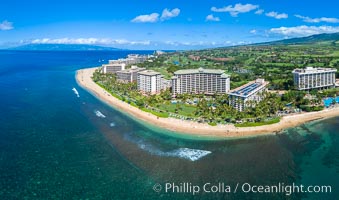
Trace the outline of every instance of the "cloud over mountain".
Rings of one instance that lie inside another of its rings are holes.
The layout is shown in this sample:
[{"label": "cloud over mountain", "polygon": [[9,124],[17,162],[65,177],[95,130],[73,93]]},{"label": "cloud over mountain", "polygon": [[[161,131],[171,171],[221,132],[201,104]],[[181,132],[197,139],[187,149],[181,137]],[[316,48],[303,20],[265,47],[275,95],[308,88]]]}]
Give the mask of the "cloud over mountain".
[{"label": "cloud over mountain", "polygon": [[278,34],[286,36],[296,37],[301,36],[306,36],[324,33],[334,33],[339,32],[339,27],[327,26],[311,26],[301,25],[303,26],[290,27],[286,27],[272,28],[268,31],[271,33]]},{"label": "cloud over mountain", "polygon": [[293,15],[298,18],[303,19],[304,22],[313,23],[327,22],[328,23],[339,23],[339,19],[337,18],[319,17],[321,18],[311,18],[306,16],[298,15]]}]

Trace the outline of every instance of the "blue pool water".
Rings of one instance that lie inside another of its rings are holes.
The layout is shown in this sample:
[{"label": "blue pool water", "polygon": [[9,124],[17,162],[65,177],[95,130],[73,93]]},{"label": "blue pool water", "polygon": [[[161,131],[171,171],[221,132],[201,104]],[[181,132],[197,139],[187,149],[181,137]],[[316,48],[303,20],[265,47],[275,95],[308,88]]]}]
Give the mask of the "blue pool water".
[{"label": "blue pool water", "polygon": [[[334,98],[332,97],[328,97],[330,98],[327,98],[323,100],[325,107],[329,107],[332,103]],[[338,95],[335,99],[336,103],[339,103],[339,97]]]}]

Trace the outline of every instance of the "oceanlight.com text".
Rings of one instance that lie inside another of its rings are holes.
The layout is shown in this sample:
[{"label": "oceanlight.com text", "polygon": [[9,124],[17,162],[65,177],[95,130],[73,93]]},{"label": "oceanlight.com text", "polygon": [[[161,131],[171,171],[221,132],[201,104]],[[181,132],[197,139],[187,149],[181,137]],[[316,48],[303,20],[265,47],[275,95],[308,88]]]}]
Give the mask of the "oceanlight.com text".
[{"label": "oceanlight.com text", "polygon": [[302,184],[297,184],[293,183],[288,185],[283,183],[279,183],[274,185],[256,185],[248,183],[238,183],[234,185],[227,184],[222,182],[216,183],[206,183],[202,185],[198,185],[187,182],[182,183],[166,183],[162,185],[158,183],[154,185],[153,190],[158,193],[162,192],[167,193],[188,193],[194,195],[205,193],[236,193],[240,192],[245,193],[256,193],[261,194],[268,193],[282,193],[288,196],[294,193],[332,193],[332,186],[326,185],[310,185],[306,186]]}]

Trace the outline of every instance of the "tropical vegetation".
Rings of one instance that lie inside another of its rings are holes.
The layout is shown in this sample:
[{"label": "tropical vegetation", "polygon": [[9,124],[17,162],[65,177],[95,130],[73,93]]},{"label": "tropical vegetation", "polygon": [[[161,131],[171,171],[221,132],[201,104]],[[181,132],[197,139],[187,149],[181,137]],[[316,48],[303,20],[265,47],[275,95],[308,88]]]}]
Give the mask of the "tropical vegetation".
[{"label": "tropical vegetation", "polygon": [[[231,76],[231,89],[244,84],[257,78],[262,78],[270,82],[268,91],[261,94],[263,100],[259,103],[248,101],[245,110],[241,112],[230,106],[228,94],[219,95],[187,94],[178,95],[173,99],[170,90],[164,90],[158,95],[142,95],[137,89],[136,83],[125,83],[119,82],[114,74],[103,74],[96,70],[93,76],[93,80],[117,98],[150,113],[160,117],[172,117],[206,123],[213,125],[229,123],[234,123],[238,126],[255,126],[279,122],[279,117],[289,113],[305,111],[318,111],[324,109],[322,100],[326,97],[334,97],[339,95],[339,89],[303,91],[295,90],[291,71],[296,68],[303,68],[307,66],[322,67],[333,67],[339,70],[339,50],[338,45],[339,33],[332,36],[318,36],[314,38],[281,41],[273,43],[223,48],[194,51],[174,52],[156,56],[155,58],[138,64],[139,67],[144,67],[158,71],[168,79],[172,77],[174,72],[180,69],[188,69],[201,67],[222,69]],[[339,78],[338,72],[335,77]]]}]

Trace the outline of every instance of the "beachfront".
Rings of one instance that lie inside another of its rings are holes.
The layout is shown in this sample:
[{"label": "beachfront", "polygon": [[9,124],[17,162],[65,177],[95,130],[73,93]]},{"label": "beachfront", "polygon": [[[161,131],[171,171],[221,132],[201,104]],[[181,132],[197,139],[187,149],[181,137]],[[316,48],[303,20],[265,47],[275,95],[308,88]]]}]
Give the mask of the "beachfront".
[{"label": "beachfront", "polygon": [[109,93],[95,83],[91,78],[94,72],[98,68],[89,68],[87,69],[78,70],[76,74],[76,79],[79,85],[88,90],[97,97],[121,111],[126,112],[135,117],[147,123],[169,130],[181,133],[192,134],[202,136],[229,137],[240,137],[267,134],[272,134],[286,128],[297,126],[310,121],[332,117],[339,116],[339,107],[328,109],[321,111],[289,115],[282,118],[279,123],[254,127],[236,127],[232,124],[226,125],[211,126],[207,124],[200,123],[177,119],[171,118],[160,118],[147,112],[145,112],[118,99],[109,94]]}]

